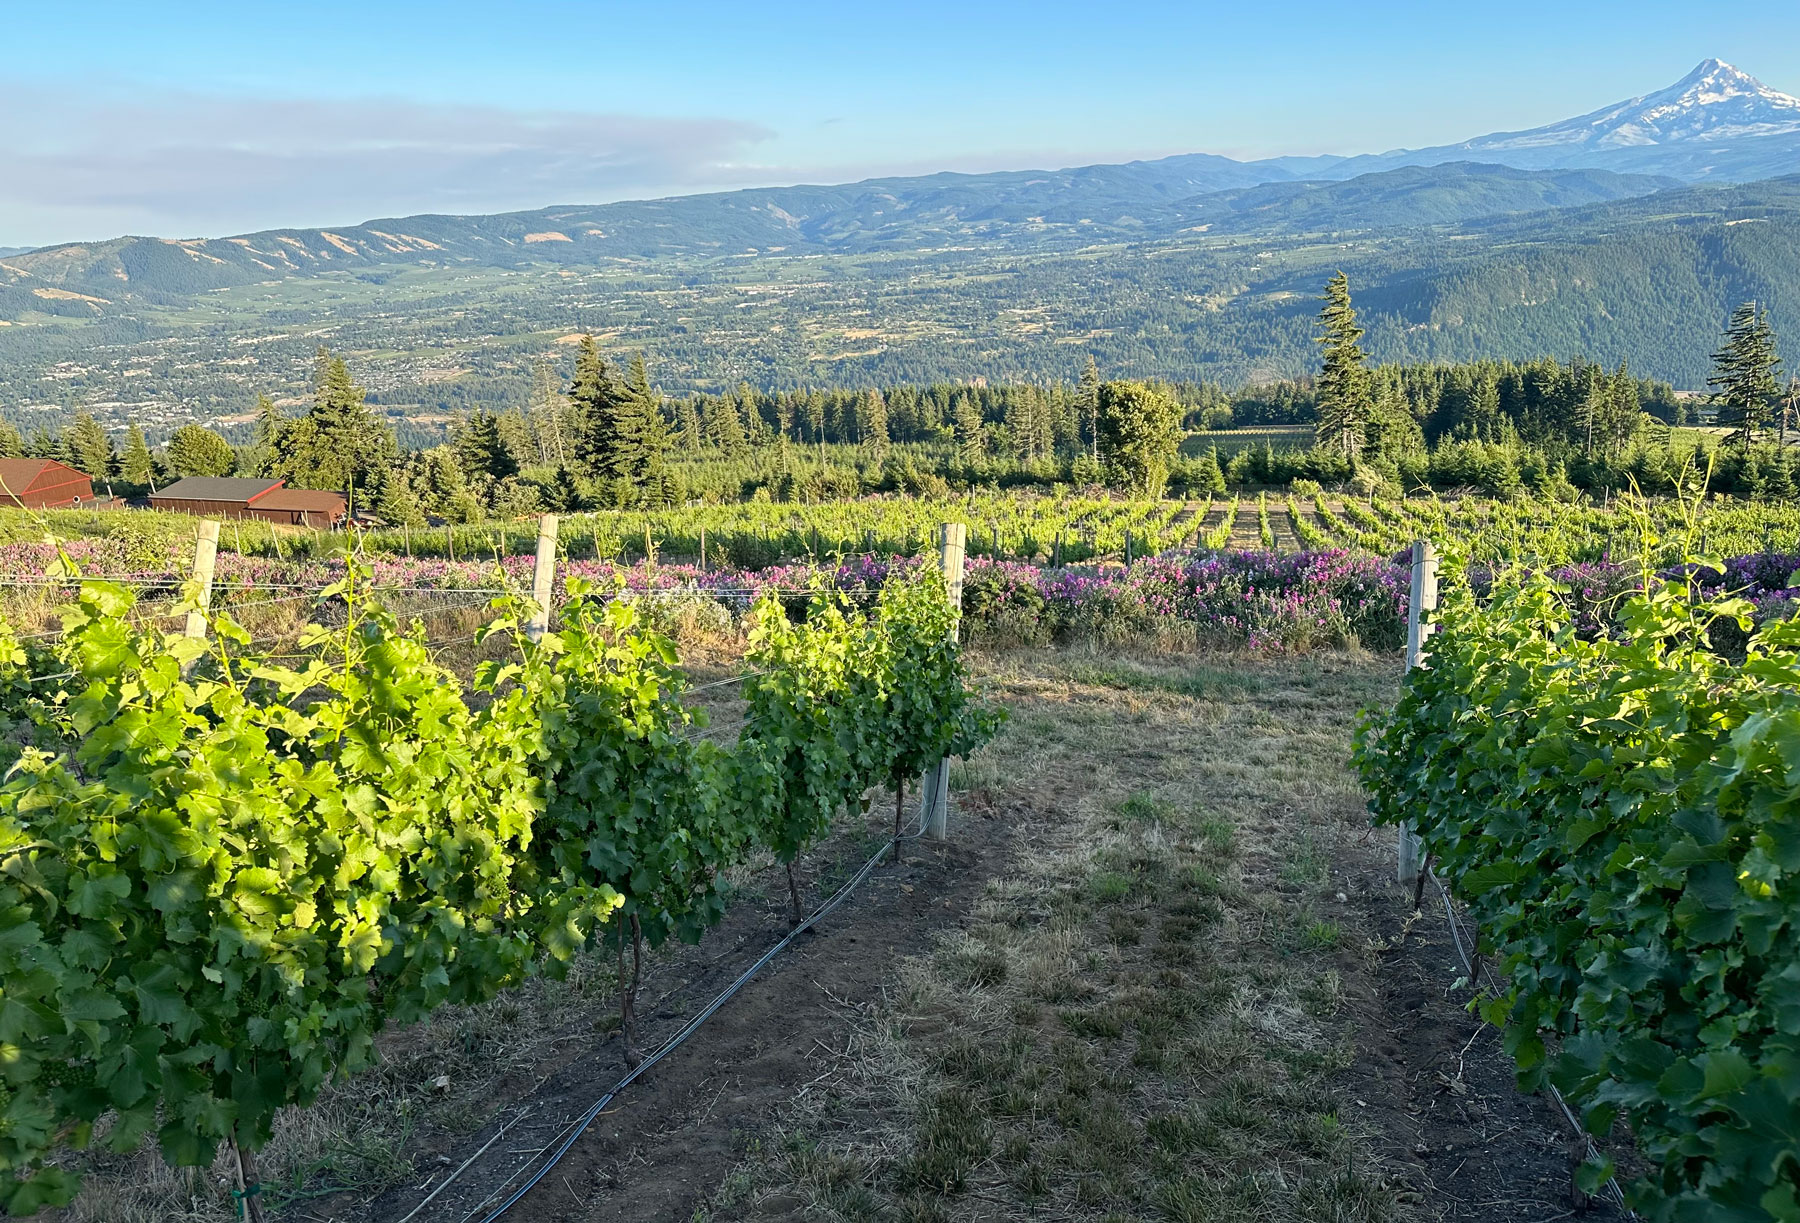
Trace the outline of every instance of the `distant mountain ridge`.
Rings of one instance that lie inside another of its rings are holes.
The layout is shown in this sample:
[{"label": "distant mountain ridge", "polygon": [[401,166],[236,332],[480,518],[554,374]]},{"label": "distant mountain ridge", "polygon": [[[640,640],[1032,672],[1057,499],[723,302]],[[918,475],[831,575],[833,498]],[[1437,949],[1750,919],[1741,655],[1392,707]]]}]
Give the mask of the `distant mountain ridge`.
[{"label": "distant mountain ridge", "polygon": [[1385,360],[1455,360],[1581,352],[1691,387],[1702,386],[1722,320],[1743,299],[1768,303],[1778,334],[1800,336],[1800,103],[1711,60],[1671,87],[1555,124],[1423,151],[1243,162],[1206,154],[1056,170],[886,178],[841,185],[800,185],[482,216],[421,215],[338,227],[271,230],[208,240],[131,237],[0,254],[0,410],[29,425],[84,404],[109,420],[166,429],[187,419],[239,419],[257,390],[299,402],[321,341],[351,355],[373,398],[399,417],[436,422],[473,406],[525,403],[539,362],[562,367],[574,336],[593,332],[613,357],[645,350],[666,386],[869,384],[983,377],[1064,377],[1083,353],[1123,376],[1258,380],[1313,368],[1317,288],[1337,269],[1351,276],[1372,353]]},{"label": "distant mountain ridge", "polygon": [[[0,319],[28,313],[103,314],[128,299],[159,303],[221,288],[396,264],[506,266],[544,263],[588,267],[618,259],[739,254],[855,253],[952,248],[961,245],[1027,250],[1166,238],[1185,231],[1296,233],[1455,224],[1476,218],[1623,199],[1681,185],[1677,179],[1584,170],[1524,171],[1463,163],[1382,171],[1347,181],[1248,182],[1239,163],[1200,156],[1062,171],[972,175],[945,174],[826,187],[764,188],[711,195],[470,217],[424,215],[329,229],[283,229],[207,241],[130,237],[0,257]],[[1207,184],[1234,180],[1228,189],[1194,190]]]},{"label": "distant mountain ridge", "polygon": [[1672,86],[1563,121],[1523,131],[1493,133],[1456,144],[1344,158],[1320,170],[1323,176],[1343,177],[1401,165],[1425,165],[1472,160],[1532,169],[1583,167],[1668,175],[1690,181],[1750,181],[1793,173],[1800,165],[1800,99],[1773,89],[1728,63],[1710,57]]},{"label": "distant mountain ridge", "polygon": [[[886,178],[841,185],[800,185],[482,216],[425,215],[330,228],[273,230],[218,239],[122,238],[0,254],[0,315],[104,313],[119,296],[153,301],[262,281],[389,264],[591,264],[606,258],[928,250],[967,244],[1034,250],[1109,241],[1151,239],[1200,226],[1226,232],[1453,225],[1488,213],[1533,211],[1611,200],[1696,181],[1755,181],[1800,168],[1800,99],[1774,90],[1721,60],[1707,59],[1673,86],[1555,124],[1432,148],[1350,157],[1287,157],[1247,163],[1203,152],[1147,161],[1047,170]],[[1424,173],[1421,169],[1459,164],[1487,167]],[[1362,183],[1339,193],[1329,183]]]},{"label": "distant mountain ridge", "polygon": [[1587,170],[1524,171],[1493,164],[1455,162],[1429,167],[1403,167],[1339,181],[1312,180],[1265,184],[1205,194],[1183,202],[1176,209],[1187,225],[1202,224],[1214,233],[1319,233],[1461,225],[1486,219],[1630,199],[1684,186],[1678,178]]}]

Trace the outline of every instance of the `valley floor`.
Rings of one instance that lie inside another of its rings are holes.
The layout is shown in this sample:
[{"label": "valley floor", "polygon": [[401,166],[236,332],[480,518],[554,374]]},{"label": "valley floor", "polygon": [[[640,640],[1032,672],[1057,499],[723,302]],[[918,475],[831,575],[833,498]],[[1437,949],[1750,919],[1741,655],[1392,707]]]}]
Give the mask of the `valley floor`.
[{"label": "valley floor", "polygon": [[[1369,830],[1347,756],[1357,709],[1393,697],[1396,660],[1332,654],[1292,660],[1033,651],[984,654],[975,663],[1012,718],[996,743],[955,771],[951,840],[908,842],[902,864],[880,866],[852,899],[757,977],[693,1038],[612,1103],[508,1220],[1063,1220],[1553,1220],[1573,1212],[1565,1141],[1544,1101],[1517,1096],[1496,1034],[1470,1017],[1442,911],[1411,915],[1411,896],[1394,884],[1390,833]],[[597,959],[565,985],[541,985],[396,1036],[379,1071],[339,1087],[306,1119],[291,1117],[264,1167],[275,1219],[344,1223],[479,1223],[518,1174],[624,1071],[608,959]],[[728,921],[700,945],[655,956],[642,994],[647,1048],[680,1027],[785,931],[786,881],[770,867],[745,879]],[[74,1217],[111,1220],[230,1217],[209,1185],[135,1160],[103,1173]],[[862,862],[893,819],[890,795],[805,866],[808,895],[827,895]]]}]

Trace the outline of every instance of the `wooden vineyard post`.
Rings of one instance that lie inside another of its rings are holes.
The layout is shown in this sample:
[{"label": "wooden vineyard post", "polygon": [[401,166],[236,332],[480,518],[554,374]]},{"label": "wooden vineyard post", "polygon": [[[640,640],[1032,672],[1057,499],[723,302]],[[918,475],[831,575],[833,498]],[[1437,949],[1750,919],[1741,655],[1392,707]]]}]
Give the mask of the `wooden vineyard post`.
[{"label": "wooden vineyard post", "polygon": [[[961,612],[965,561],[966,527],[960,523],[944,523],[941,529],[940,559],[945,580],[948,600],[955,614],[951,629],[952,642],[958,639]],[[947,840],[948,791],[950,763],[947,758],[938,762],[925,781],[924,796],[927,807],[926,830],[934,840]]]},{"label": "wooden vineyard post", "polygon": [[199,586],[197,607],[187,613],[184,632],[189,638],[204,638],[208,631],[207,614],[210,607],[220,526],[219,521],[207,520],[199,524],[193,564],[192,577]]},{"label": "wooden vineyard post", "polygon": [[541,516],[533,576],[533,599],[535,606],[526,630],[528,639],[534,642],[539,641],[548,630],[551,604],[554,594],[554,580],[559,522],[555,514]]},{"label": "wooden vineyard post", "polygon": [[[1413,546],[1405,663],[1407,671],[1425,664],[1425,642],[1434,627],[1426,617],[1437,608],[1438,589],[1437,578],[1438,558],[1429,540],[1419,540]],[[1399,825],[1397,843],[1398,860],[1397,879],[1402,884],[1416,884],[1419,878],[1421,867],[1419,842],[1408,821]]]},{"label": "wooden vineyard post", "polygon": [[1125,566],[1129,568],[1133,561],[1133,543],[1131,530],[1127,528],[1124,533],[1123,558]]},{"label": "wooden vineyard post", "polygon": [[262,1187],[257,1174],[254,1152],[243,1147],[238,1139],[236,1126],[228,1143],[235,1160],[235,1178],[237,1187],[232,1196],[242,1204],[242,1217],[249,1223],[262,1223],[264,1216],[261,1204]]},{"label": "wooden vineyard post", "polygon": [[698,567],[701,572],[705,572],[707,567],[706,550],[706,537],[705,526],[700,526],[698,540]]}]

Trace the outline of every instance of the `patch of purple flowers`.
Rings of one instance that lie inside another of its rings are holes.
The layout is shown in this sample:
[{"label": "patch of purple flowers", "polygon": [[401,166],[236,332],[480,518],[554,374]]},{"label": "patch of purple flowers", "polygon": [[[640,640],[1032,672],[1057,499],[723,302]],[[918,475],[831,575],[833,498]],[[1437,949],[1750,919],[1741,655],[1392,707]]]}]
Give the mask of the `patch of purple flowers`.
[{"label": "patch of purple flowers", "polygon": [[[1120,642],[1138,636],[1189,634],[1202,645],[1286,652],[1356,642],[1375,650],[1399,649],[1405,634],[1409,578],[1407,555],[1385,558],[1341,549],[1293,553],[1223,551],[1147,558],[1132,565],[1050,569],[1023,562],[970,558],[964,590],[965,619],[973,632],[996,640]],[[741,610],[762,591],[875,590],[894,572],[922,562],[862,554],[833,565],[787,564],[755,570],[573,559],[558,566],[559,579],[580,576],[640,593],[690,591]],[[1756,603],[1758,619],[1791,616],[1800,605],[1800,552],[1769,551],[1730,558],[1721,569],[1687,566],[1662,575],[1687,578],[1708,595],[1739,592]],[[376,586],[479,591],[505,584],[528,589],[533,558],[511,555],[496,559],[370,558]],[[1580,633],[1597,634],[1640,583],[1639,569],[1607,559],[1558,567],[1552,574],[1565,588]],[[283,560],[224,552],[218,557],[216,588],[227,597],[260,590],[327,586],[342,579],[343,559]],[[143,549],[110,538],[64,543],[61,553],[88,575],[179,583],[186,575],[182,561],[149,558]],[[0,572],[33,577],[59,571],[58,549],[46,543],[0,544]],[[1492,586],[1492,573],[1472,568],[1467,576],[1479,594]]]},{"label": "patch of purple flowers", "polygon": [[1084,640],[1107,642],[1179,628],[1204,644],[1283,652],[1358,641],[1375,649],[1397,648],[1404,638],[1408,571],[1380,558],[1333,550],[1289,555],[1248,551],[1148,558],[1127,569],[1047,570],[1016,562],[971,561],[964,593],[966,615],[976,630],[1027,641]]}]

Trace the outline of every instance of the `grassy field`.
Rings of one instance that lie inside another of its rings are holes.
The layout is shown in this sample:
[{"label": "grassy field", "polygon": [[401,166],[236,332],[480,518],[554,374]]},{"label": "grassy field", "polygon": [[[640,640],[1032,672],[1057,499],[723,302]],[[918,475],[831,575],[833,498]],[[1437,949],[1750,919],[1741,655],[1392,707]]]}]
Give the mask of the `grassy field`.
[{"label": "grassy field", "polygon": [[1043,653],[992,657],[986,671],[1015,713],[1007,735],[961,773],[965,809],[1014,825],[1021,833],[1008,868],[989,880],[968,919],[900,969],[891,1000],[870,1012],[848,1054],[753,1150],[694,1219],[957,1220],[1326,1220],[1555,1218],[1567,1209],[1565,1174],[1546,1117],[1513,1093],[1495,1035],[1456,1010],[1444,932],[1417,931],[1409,900],[1390,883],[1391,860],[1370,840],[1346,757],[1356,709],[1390,698],[1394,664],[1339,655],[1279,663],[1163,656],[1107,659]]},{"label": "grassy field", "polygon": [[1182,442],[1181,453],[1187,457],[1196,457],[1209,452],[1216,447],[1221,458],[1227,458],[1242,451],[1259,447],[1266,443],[1276,450],[1304,449],[1314,444],[1315,432],[1311,425],[1294,426],[1260,426],[1200,431],[1187,434]]},{"label": "grassy field", "polygon": [[1373,1142],[1348,1116],[1332,1081],[1355,1057],[1340,1027],[1342,918],[1329,867],[1337,836],[1356,819],[1357,797],[1341,764],[1349,715],[1357,702],[1384,695],[1385,668],[1331,661],[1294,668],[1193,666],[1027,656],[997,660],[992,675],[1016,713],[1005,740],[969,766],[963,781],[975,801],[1042,831],[985,890],[968,923],[901,970],[895,1000],[837,1083],[729,1183],[714,1207],[719,1218],[755,1218],[770,1199],[792,1199],[824,1219],[877,1220],[983,1217],[1390,1219],[1399,1209]]}]

